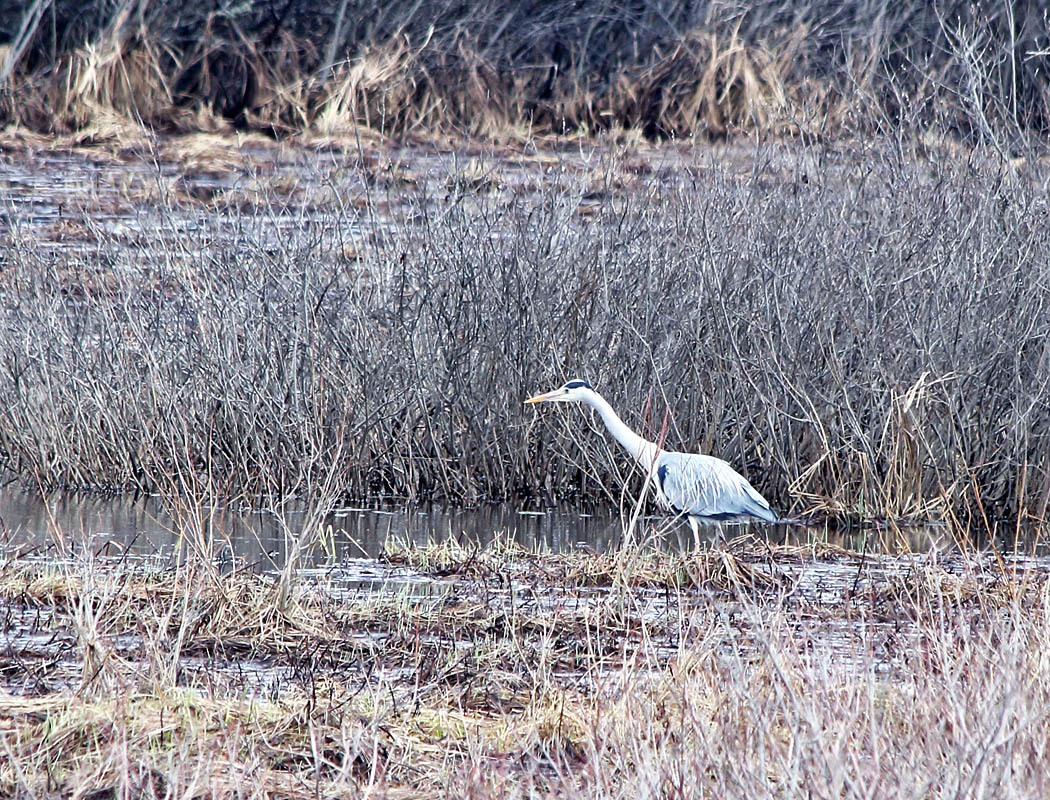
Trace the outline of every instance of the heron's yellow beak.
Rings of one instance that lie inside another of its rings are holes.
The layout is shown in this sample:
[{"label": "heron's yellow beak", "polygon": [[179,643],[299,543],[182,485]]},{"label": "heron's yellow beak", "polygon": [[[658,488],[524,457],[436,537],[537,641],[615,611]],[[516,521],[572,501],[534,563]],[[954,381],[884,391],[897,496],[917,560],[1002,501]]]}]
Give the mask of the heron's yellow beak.
[{"label": "heron's yellow beak", "polygon": [[559,389],[534,396],[526,400],[524,404],[533,404],[547,401],[551,401],[557,398],[563,390]]}]

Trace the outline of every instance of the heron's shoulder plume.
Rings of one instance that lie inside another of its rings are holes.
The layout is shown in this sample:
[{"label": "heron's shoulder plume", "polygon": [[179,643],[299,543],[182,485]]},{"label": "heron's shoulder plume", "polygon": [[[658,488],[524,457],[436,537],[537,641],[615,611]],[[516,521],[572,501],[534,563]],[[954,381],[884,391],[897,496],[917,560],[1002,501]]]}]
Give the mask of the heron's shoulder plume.
[{"label": "heron's shoulder plume", "polygon": [[570,381],[566,384],[566,388],[570,389],[583,388],[589,389],[593,390],[593,387],[585,380],[574,379]]}]

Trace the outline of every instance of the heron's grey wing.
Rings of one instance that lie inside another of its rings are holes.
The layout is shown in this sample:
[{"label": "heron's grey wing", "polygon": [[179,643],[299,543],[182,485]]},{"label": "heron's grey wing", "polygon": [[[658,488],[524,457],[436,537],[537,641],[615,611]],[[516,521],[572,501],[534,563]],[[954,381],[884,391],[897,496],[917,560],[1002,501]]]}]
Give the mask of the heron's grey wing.
[{"label": "heron's grey wing", "polygon": [[662,455],[657,462],[657,478],[665,498],[675,511],[699,517],[726,518],[748,515],[774,522],[778,518],[765,499],[738,473],[725,461],[710,456],[669,452]]}]

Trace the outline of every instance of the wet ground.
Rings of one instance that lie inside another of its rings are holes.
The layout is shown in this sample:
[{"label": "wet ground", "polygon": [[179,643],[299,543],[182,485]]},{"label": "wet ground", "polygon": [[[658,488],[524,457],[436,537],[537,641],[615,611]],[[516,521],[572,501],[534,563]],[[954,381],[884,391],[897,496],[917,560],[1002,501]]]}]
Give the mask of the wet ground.
[{"label": "wet ground", "polygon": [[[0,234],[33,237],[43,249],[64,256],[89,251],[103,241],[118,244],[131,266],[138,249],[163,245],[174,254],[204,253],[221,243],[234,243],[246,236],[263,249],[281,247],[293,231],[316,230],[329,246],[352,259],[365,238],[394,223],[405,225],[405,216],[426,196],[444,197],[464,190],[484,193],[535,191],[597,169],[588,157],[567,153],[554,157],[512,152],[497,154],[419,146],[361,151],[351,148],[289,148],[257,137],[247,141],[199,135],[150,146],[146,143],[114,152],[98,148],[45,149],[8,147],[0,151]],[[579,199],[582,214],[596,200]]]},{"label": "wet ground", "polygon": [[[739,659],[763,645],[760,631],[785,628],[828,670],[889,676],[913,653],[912,621],[920,604],[952,598],[949,613],[963,619],[988,612],[978,593],[1006,585],[1004,569],[993,559],[909,555],[864,557],[828,550],[816,555],[735,547],[711,558],[682,562],[679,582],[630,578],[625,586],[601,577],[588,586],[572,562],[510,556],[498,566],[464,557],[452,566],[413,565],[411,552],[381,559],[349,559],[330,568],[304,571],[303,602],[337,623],[335,632],[290,634],[286,640],[245,630],[239,634],[189,636],[176,660],[180,684],[204,688],[217,697],[248,692],[276,696],[324,677],[362,688],[379,684],[406,689],[420,681],[460,685],[490,667],[494,651],[513,643],[518,657],[500,662],[509,693],[531,659],[547,658],[562,686],[581,689],[622,667],[627,656],[661,670],[695,647],[715,647],[728,659]],[[0,607],[0,686],[15,694],[38,694],[79,687],[84,680],[82,607],[75,594],[56,593],[48,603],[36,588],[6,592]],[[132,673],[149,674],[157,645],[144,622],[156,612],[150,601],[138,600],[139,621],[104,625],[95,646]],[[1044,584],[1050,573],[1050,559],[1029,559],[1006,567],[1023,571],[1027,585]],[[113,566],[102,563],[91,573],[104,589],[96,598],[100,617],[115,585],[100,578]],[[145,579],[126,563],[114,573],[123,587]],[[70,573],[86,580],[85,567],[70,564]],[[497,680],[491,673],[477,682]]]},{"label": "wet ground", "polygon": [[428,142],[355,146],[354,142],[316,142],[311,146],[284,146],[262,137],[225,137],[198,134],[175,138],[131,141],[96,147],[67,142],[10,138],[0,141],[0,235],[27,238],[38,253],[51,253],[59,261],[95,251],[102,244],[117,254],[116,268],[136,269],[143,249],[163,249],[175,261],[209,254],[222,245],[249,242],[257,249],[279,249],[306,230],[338,259],[355,260],[371,241],[396,227],[405,228],[433,200],[491,204],[520,195],[549,195],[552,188],[564,190],[563,201],[583,219],[632,192],[693,180],[704,171],[746,179],[757,172],[779,180],[809,180],[819,172],[822,180],[834,179],[840,165],[854,157],[847,148],[713,144],[699,150],[687,145],[635,145],[623,153],[608,145],[569,143],[541,151],[533,147],[446,147]]},{"label": "wet ground", "polygon": [[301,511],[226,510],[212,515],[220,593],[203,601],[187,569],[169,509],[154,497],[135,500],[54,496],[43,500],[10,487],[0,495],[5,557],[0,566],[0,686],[16,694],[37,694],[78,687],[85,679],[85,630],[127,674],[147,674],[179,626],[169,618],[173,603],[209,609],[176,649],[178,680],[219,697],[250,692],[275,697],[323,678],[354,685],[416,686],[422,680],[468,693],[478,680],[494,704],[514,704],[530,659],[549,659],[559,683],[580,690],[623,665],[627,653],[661,669],[696,647],[716,647],[728,659],[748,658],[770,625],[788,627],[828,669],[890,676],[909,653],[916,604],[953,598],[953,614],[965,615],[971,598],[1021,581],[1032,586],[1050,576],[1050,558],[959,552],[936,530],[835,532],[810,525],[728,529],[694,551],[689,526],[653,516],[641,522],[648,547],[621,550],[622,525],[617,515],[576,510],[492,506],[473,509],[339,507],[328,516],[334,546],[313,551],[293,581],[305,620],[273,618],[274,630],[245,625],[209,630],[217,607],[258,603],[257,614],[274,614],[277,577]]}]

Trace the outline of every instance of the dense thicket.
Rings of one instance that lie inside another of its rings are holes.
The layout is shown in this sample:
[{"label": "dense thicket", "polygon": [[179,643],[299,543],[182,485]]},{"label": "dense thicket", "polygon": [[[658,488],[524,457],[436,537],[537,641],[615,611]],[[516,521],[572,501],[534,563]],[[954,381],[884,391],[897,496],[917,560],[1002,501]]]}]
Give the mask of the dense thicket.
[{"label": "dense thicket", "polygon": [[[1045,191],[1021,175],[959,161],[915,161],[872,149],[773,181],[762,151],[749,178],[703,163],[653,175],[648,185],[615,188],[616,166],[610,164],[607,188],[550,183],[535,193],[479,186],[418,192],[389,219],[353,209],[378,207],[388,189],[381,185],[323,225],[302,226],[274,244],[272,209],[243,210],[208,223],[238,233],[229,243],[207,230],[175,251],[145,240],[133,251],[103,241],[92,264],[70,269],[19,238],[4,244],[6,333],[0,341],[0,454],[11,469],[53,485],[162,487],[172,473],[208,475],[234,492],[249,487],[293,489],[335,475],[348,494],[430,495],[470,501],[522,492],[597,498],[616,487],[626,461],[605,435],[590,434],[580,410],[523,409],[522,399],[574,376],[589,378],[635,427],[655,437],[667,419],[667,446],[721,454],[743,469],[778,506],[866,514],[1045,514],[1050,486],[1050,231]],[[585,191],[592,213],[579,212]]]}]

